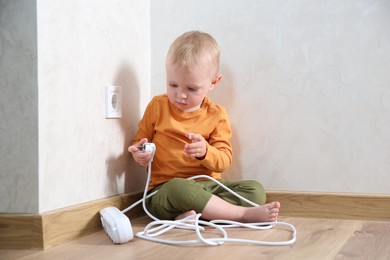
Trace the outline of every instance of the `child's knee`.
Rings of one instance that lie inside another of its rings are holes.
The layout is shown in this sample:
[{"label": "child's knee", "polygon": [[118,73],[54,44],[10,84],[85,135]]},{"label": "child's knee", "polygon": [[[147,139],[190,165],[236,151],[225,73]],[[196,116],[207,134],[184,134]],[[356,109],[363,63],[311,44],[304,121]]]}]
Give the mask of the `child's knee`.
[{"label": "child's knee", "polygon": [[165,194],[166,198],[170,205],[176,209],[180,209],[184,211],[188,209],[192,209],[191,206],[195,199],[198,195],[200,187],[195,181],[181,178],[174,178],[163,185],[161,189]]},{"label": "child's knee", "polygon": [[167,194],[167,199],[170,206],[177,210],[181,210],[182,212],[186,212],[190,210],[194,210],[198,213],[202,211],[205,206],[210,199],[212,195],[210,192],[206,191],[202,185],[198,182],[193,180],[189,180],[180,178],[175,178],[170,181],[164,185],[164,190]]},{"label": "child's knee", "polygon": [[160,219],[172,219],[182,212],[181,205],[185,199],[186,190],[189,184],[187,184],[187,180],[179,178],[175,178],[167,182],[162,185],[156,195],[153,196],[148,202],[148,208],[151,213],[155,216]]},{"label": "child's knee", "polygon": [[162,188],[165,190],[163,191],[176,196],[186,191],[188,183],[188,180],[181,178],[174,178],[164,184]]},{"label": "child's knee", "polygon": [[247,180],[246,182],[245,180],[246,189],[248,192],[248,196],[247,198],[253,202],[260,205],[265,204],[266,200],[266,195],[265,190],[262,184],[257,181],[253,180]]}]

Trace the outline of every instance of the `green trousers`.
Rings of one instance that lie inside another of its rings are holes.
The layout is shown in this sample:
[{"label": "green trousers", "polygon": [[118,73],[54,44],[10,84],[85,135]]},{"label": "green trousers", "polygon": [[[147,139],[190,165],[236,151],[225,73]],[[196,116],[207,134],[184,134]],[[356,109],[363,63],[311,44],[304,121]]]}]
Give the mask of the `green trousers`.
[{"label": "green trousers", "polygon": [[[187,180],[182,178],[175,178],[149,191],[149,193],[158,189],[159,191],[153,196],[146,201],[147,208],[156,218],[163,220],[169,220],[173,219],[180,214],[194,209],[196,213],[201,213],[213,194],[232,204],[242,206],[249,207],[250,205],[236,197],[212,181]],[[220,182],[243,197],[257,204],[261,205],[265,203],[266,199],[265,191],[262,185],[256,181],[252,180],[246,180],[242,181],[222,181]]]}]

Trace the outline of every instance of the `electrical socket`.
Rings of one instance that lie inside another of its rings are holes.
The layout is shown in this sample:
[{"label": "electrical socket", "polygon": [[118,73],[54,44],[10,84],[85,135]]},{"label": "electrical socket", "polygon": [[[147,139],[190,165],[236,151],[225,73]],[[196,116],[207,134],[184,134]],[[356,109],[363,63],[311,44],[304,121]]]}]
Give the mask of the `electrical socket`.
[{"label": "electrical socket", "polygon": [[122,87],[120,86],[106,85],[105,88],[105,116],[107,119],[114,118],[121,118],[122,116]]}]

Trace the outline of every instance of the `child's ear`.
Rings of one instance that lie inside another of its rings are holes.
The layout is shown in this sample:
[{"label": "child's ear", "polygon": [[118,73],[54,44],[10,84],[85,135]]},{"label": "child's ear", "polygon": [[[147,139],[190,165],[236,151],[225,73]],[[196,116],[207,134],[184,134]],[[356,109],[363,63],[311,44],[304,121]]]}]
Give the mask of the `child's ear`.
[{"label": "child's ear", "polygon": [[222,75],[221,74],[217,74],[214,79],[213,79],[211,83],[212,83],[210,87],[210,90],[216,87],[218,83],[222,78]]}]

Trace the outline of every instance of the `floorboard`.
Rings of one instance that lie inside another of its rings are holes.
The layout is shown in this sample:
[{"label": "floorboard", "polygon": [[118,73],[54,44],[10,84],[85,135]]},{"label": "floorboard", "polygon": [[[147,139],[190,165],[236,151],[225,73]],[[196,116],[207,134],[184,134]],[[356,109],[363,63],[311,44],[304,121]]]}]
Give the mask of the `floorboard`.
[{"label": "floorboard", "polygon": [[339,252],[334,259],[352,259],[356,258],[367,259],[390,259],[390,222],[364,222],[359,228],[355,230],[345,245]]},{"label": "floorboard", "polygon": [[[233,259],[321,259],[390,259],[390,222],[309,218],[287,217],[280,217],[279,221],[283,221],[293,224],[297,230],[297,242],[290,246],[266,246],[232,243],[227,243],[217,246],[198,245],[192,246],[172,246],[151,242],[136,238],[128,243],[120,245],[112,244],[106,234],[102,231],[86,236],[68,243],[44,250],[0,250],[0,259],[130,259],[168,259],[172,260],[179,259],[222,259],[226,260]],[[285,240],[289,239],[290,233],[282,228],[277,227],[270,230],[254,231],[243,229],[228,229],[229,237],[270,241]],[[174,240],[194,238],[194,234],[187,230],[175,230],[166,237]],[[142,231],[149,219],[142,217],[132,221],[134,232]]]}]

